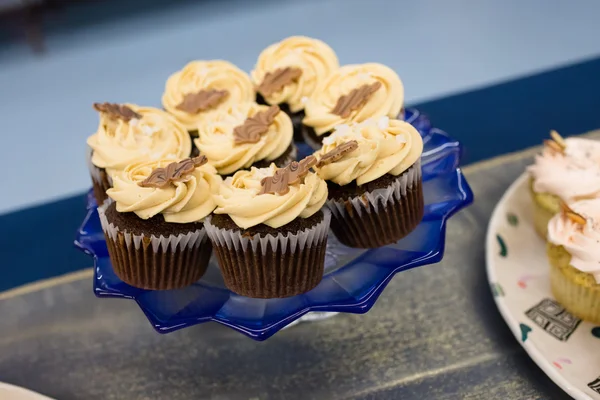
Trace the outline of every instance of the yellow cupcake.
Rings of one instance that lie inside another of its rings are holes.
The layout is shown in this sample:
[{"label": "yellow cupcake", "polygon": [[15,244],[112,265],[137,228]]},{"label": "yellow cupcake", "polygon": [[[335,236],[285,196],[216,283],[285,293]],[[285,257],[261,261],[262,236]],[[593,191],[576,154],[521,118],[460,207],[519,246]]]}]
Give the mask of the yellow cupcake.
[{"label": "yellow cupcake", "polygon": [[561,212],[552,217],[548,225],[548,236],[547,253],[550,263],[551,290],[554,296],[568,311],[579,318],[595,323],[600,325],[600,199],[577,201],[570,207],[562,203]]},{"label": "yellow cupcake", "polygon": [[560,209],[559,203],[563,201],[569,204],[582,199],[600,197],[600,142],[587,139],[577,138],[563,139],[557,132],[551,131],[551,140],[545,140],[543,152],[536,156],[534,164],[527,168],[530,175],[530,190],[534,206],[534,226],[537,232],[542,238],[546,239],[548,222]]}]

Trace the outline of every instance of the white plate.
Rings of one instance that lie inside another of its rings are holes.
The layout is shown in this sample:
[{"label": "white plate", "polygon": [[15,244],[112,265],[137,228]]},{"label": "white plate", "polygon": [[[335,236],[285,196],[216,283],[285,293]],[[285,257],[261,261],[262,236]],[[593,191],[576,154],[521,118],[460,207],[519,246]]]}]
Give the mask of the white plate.
[{"label": "white plate", "polygon": [[513,333],[529,355],[552,380],[575,399],[600,400],[600,327],[580,320],[567,312],[555,301],[550,291],[548,263],[545,250],[545,242],[534,231],[532,217],[532,202],[529,191],[527,174],[523,174],[511,185],[494,210],[487,231],[486,250],[487,275],[497,306]]},{"label": "white plate", "polygon": [[52,400],[50,398],[20,387],[0,382],[0,399],[5,400]]}]

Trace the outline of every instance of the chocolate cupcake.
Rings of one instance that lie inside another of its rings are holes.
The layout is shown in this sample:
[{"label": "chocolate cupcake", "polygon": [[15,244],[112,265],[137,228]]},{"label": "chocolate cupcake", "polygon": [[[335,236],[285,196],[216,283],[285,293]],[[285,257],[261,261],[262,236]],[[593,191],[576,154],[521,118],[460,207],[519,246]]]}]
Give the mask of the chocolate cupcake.
[{"label": "chocolate cupcake", "polygon": [[193,61],[189,63],[181,70],[173,74],[168,78],[162,100],[163,107],[185,126],[192,136],[197,136],[196,128],[212,111],[236,104],[255,101],[255,93],[253,85],[248,75],[237,67],[229,62],[221,60],[211,60],[209,61]]},{"label": "chocolate cupcake", "polygon": [[404,90],[402,82],[396,73],[385,65],[374,63],[349,65],[339,68],[321,83],[305,104],[305,117],[303,121],[303,135],[306,142],[315,150],[320,148],[324,137],[328,136],[336,125],[358,123],[371,119],[378,119],[384,116],[391,118],[401,118],[404,98]]},{"label": "chocolate cupcake", "polygon": [[324,139],[322,149],[314,154],[319,160],[315,168],[319,176],[327,181],[329,193],[326,205],[332,212],[331,228],[340,242],[348,246],[362,248],[374,248],[397,242],[416,228],[423,216],[424,206],[421,178],[420,159],[423,148],[422,138],[413,126],[405,122],[381,117],[378,121],[370,120],[357,124],[339,126],[332,135]]},{"label": "chocolate cupcake", "polygon": [[266,167],[273,163],[281,168],[296,159],[296,149],[292,141],[293,133],[292,122],[286,114],[280,111],[278,106],[267,106],[254,103],[244,103],[226,107],[214,112],[211,117],[198,126],[198,138],[194,139],[194,143],[199,150],[217,170],[223,176],[228,176],[242,169],[247,169],[252,166],[259,167]]},{"label": "chocolate cupcake", "polygon": [[114,272],[121,280],[135,287],[154,290],[164,290],[184,287],[200,279],[206,270],[211,254],[211,244],[207,237],[203,221],[216,207],[213,197],[219,190],[222,180],[213,167],[206,163],[206,158],[201,156],[177,162],[171,159],[132,164],[113,178],[114,187],[106,192],[114,201],[105,203],[98,210]]},{"label": "chocolate cupcake", "polygon": [[169,157],[179,160],[190,156],[192,147],[191,140],[184,127],[180,124],[169,114],[159,109],[128,104],[95,103],[94,107],[100,114],[100,122],[97,132],[87,139],[87,143],[90,149],[88,163],[92,179],[94,194],[99,206],[107,199],[106,191],[112,186],[112,176],[124,170],[127,165]]},{"label": "chocolate cupcake", "polygon": [[249,171],[240,171],[225,180],[216,198],[217,208],[212,216],[206,219],[205,225],[226,284],[229,289],[240,295],[257,298],[279,298],[292,296],[306,292],[315,287],[322,279],[330,213],[321,209],[327,198],[327,184],[309,169],[317,162],[312,156],[298,162],[294,162],[285,168],[277,169],[274,165],[261,169],[253,168]]},{"label": "chocolate cupcake", "polygon": [[339,68],[338,60],[334,51],[325,43],[320,40],[302,36],[292,36],[271,45],[261,52],[251,76],[257,91],[257,101],[264,104],[277,105],[290,116],[294,125],[294,140],[299,141],[303,140],[301,127],[304,114],[305,102],[314,92],[317,86],[335,70]]}]

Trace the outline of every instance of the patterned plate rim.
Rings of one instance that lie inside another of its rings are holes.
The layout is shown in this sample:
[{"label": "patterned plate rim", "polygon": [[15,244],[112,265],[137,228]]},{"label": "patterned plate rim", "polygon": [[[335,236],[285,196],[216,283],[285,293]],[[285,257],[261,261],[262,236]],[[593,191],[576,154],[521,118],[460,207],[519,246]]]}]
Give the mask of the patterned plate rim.
[{"label": "patterned plate rim", "polygon": [[[525,350],[529,356],[542,370],[545,374],[568,394],[575,399],[580,400],[594,400],[593,398],[574,385],[556,370],[544,357],[542,352],[535,344],[535,340],[531,339],[524,342],[521,339],[521,331],[520,324],[513,314],[504,300],[504,296],[493,296],[496,305],[508,326],[519,343]],[[504,205],[518,190],[522,190],[522,186],[525,186],[529,176],[525,171],[510,185],[496,205],[491,216],[486,235],[485,247],[486,269],[488,282],[491,289],[493,284],[497,282],[496,268],[494,260],[494,249],[497,244],[496,239],[496,227],[499,225],[503,218],[501,211]]]}]

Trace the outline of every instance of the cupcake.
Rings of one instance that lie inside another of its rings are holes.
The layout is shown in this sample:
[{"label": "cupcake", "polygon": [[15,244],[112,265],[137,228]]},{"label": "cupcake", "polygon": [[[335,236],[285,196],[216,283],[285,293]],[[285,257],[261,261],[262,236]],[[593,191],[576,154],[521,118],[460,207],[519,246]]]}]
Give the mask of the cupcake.
[{"label": "cupcake", "polygon": [[271,105],[277,105],[290,116],[294,125],[294,140],[302,140],[301,122],[304,116],[305,102],[313,93],[318,85],[334,71],[339,68],[338,60],[334,51],[325,43],[320,40],[302,36],[292,36],[271,45],[261,52],[251,76],[257,91],[257,102]]},{"label": "cupcake", "polygon": [[547,242],[547,253],[549,258],[551,271],[550,275],[552,292],[557,301],[563,305],[569,312],[577,317],[600,325],[600,199],[588,199],[575,202],[568,206],[561,201],[561,212],[553,216],[548,225]]},{"label": "cupcake", "polygon": [[166,159],[133,164],[113,177],[114,186],[107,193],[113,201],[108,201],[98,210],[114,272],[122,280],[132,286],[144,289],[161,290],[180,288],[191,284],[201,278],[206,270],[211,254],[211,245],[202,221],[217,207],[212,196],[218,192],[222,180],[213,167],[207,164],[204,156],[177,161]]},{"label": "cupcake", "polygon": [[205,123],[198,125],[198,138],[194,139],[194,143],[199,150],[217,170],[223,176],[231,175],[241,169],[247,169],[252,166],[259,167],[267,167],[272,163],[279,167],[283,167],[296,159],[296,149],[293,143],[293,128],[290,118],[276,106],[268,106],[255,103],[243,103],[216,110],[211,117]]},{"label": "cupcake", "polygon": [[600,142],[581,138],[573,138],[563,139],[557,132],[551,131],[551,140],[545,140],[542,153],[536,156],[534,164],[527,168],[530,175],[530,190],[534,205],[534,225],[538,234],[545,239],[549,220],[560,211],[560,200],[569,204],[580,199],[600,197]]},{"label": "cupcake", "polygon": [[279,298],[292,296],[306,292],[315,287],[322,279],[330,213],[321,209],[327,198],[327,184],[309,169],[317,162],[314,157],[310,156],[299,162],[293,162],[285,168],[278,169],[274,164],[267,168],[253,168],[249,171],[240,171],[225,180],[219,194],[215,196],[217,207],[212,216],[206,219],[205,226],[210,239],[227,287],[239,295],[257,298]]},{"label": "cupcake", "polygon": [[189,131],[191,135],[195,137],[197,127],[212,111],[240,103],[255,101],[255,94],[252,82],[247,74],[231,63],[221,60],[212,60],[210,61],[193,61],[189,63],[181,70],[173,74],[168,78],[162,100],[163,107],[177,119]]},{"label": "cupcake", "polygon": [[99,206],[107,199],[106,192],[112,185],[112,176],[124,170],[127,165],[170,157],[179,160],[190,156],[192,147],[191,140],[185,128],[180,124],[169,114],[159,109],[128,104],[95,103],[94,107],[100,114],[100,122],[97,132],[87,139],[87,143],[90,149],[88,164],[91,172],[94,194]]},{"label": "cupcake", "polygon": [[327,181],[329,194],[326,205],[332,212],[331,228],[340,242],[348,246],[362,248],[374,248],[397,242],[413,230],[422,219],[424,210],[420,162],[423,146],[422,138],[416,129],[408,123],[398,120],[391,120],[384,116],[376,121],[371,119],[361,123],[350,125],[341,125],[329,136],[324,139],[322,149],[315,153],[315,157],[319,160],[315,167],[317,174]]},{"label": "cupcake", "polygon": [[341,67],[320,83],[305,104],[305,116],[303,120],[303,135],[306,142],[314,149],[320,149],[324,137],[328,136],[335,126],[343,124],[359,123],[369,119],[378,119],[384,116],[391,118],[398,118],[402,110],[404,98],[404,90],[402,82],[396,73],[385,65],[374,63],[356,65],[349,65]]}]

